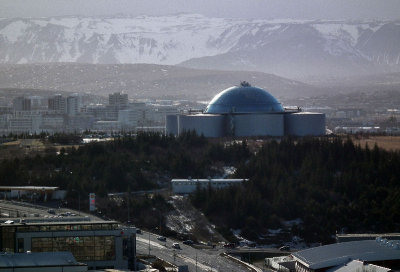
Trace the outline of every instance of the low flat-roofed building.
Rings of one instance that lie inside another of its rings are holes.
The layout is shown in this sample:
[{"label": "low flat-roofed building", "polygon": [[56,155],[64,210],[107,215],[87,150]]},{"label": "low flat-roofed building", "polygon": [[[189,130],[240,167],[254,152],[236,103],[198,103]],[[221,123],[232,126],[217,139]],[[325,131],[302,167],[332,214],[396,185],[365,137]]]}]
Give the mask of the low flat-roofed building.
[{"label": "low flat-roofed building", "polygon": [[39,253],[16,253],[12,254],[6,253],[0,254],[0,271],[25,272],[47,271],[56,272],[80,272],[87,271],[88,269],[87,265],[82,263],[77,262],[73,255],[69,252],[41,252]]},{"label": "low flat-roofed building", "polygon": [[392,270],[388,268],[375,265],[365,262],[357,260],[353,260],[349,262],[338,266],[328,270],[327,272],[389,272]]},{"label": "low flat-roofed building", "polygon": [[223,188],[237,184],[241,184],[243,182],[249,179],[194,179],[188,178],[190,179],[172,179],[171,181],[172,189],[173,193],[178,194],[187,194],[192,193],[198,188],[206,188],[210,186],[215,189],[219,189]]},{"label": "low flat-roofed building", "polygon": [[116,221],[96,221],[74,222],[53,222],[0,224],[0,252],[21,253],[29,251],[34,252],[49,252],[70,251],[77,261],[85,263],[91,268],[98,269],[110,268],[125,269],[133,269],[135,266],[136,244],[136,228],[121,228]]},{"label": "low flat-roofed building", "polygon": [[302,250],[292,254],[296,262],[295,267],[296,272],[326,271],[332,268],[343,264],[353,260],[360,260],[377,265],[390,268],[396,268],[400,267],[400,241],[398,240],[391,241],[384,239],[378,238],[375,240],[368,240],[348,242],[332,244]]}]

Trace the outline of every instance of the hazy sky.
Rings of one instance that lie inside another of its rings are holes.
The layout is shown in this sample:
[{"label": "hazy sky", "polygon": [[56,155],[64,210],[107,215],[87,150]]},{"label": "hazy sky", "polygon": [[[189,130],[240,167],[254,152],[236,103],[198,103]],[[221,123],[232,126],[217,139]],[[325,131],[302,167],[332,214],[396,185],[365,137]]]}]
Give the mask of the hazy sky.
[{"label": "hazy sky", "polygon": [[203,14],[210,17],[241,18],[261,18],[270,19],[281,18],[306,19],[400,19],[400,0],[0,0],[0,17],[4,18],[23,17],[43,17],[69,15],[82,15],[86,16],[122,14],[131,15],[138,15],[142,14],[155,15],[177,13],[182,12]]}]

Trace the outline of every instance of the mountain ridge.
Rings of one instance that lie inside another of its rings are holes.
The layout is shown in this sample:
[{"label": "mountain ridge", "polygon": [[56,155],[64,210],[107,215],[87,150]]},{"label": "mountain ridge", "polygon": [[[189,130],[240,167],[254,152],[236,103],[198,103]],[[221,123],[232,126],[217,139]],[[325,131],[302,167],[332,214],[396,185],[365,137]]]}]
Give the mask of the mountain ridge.
[{"label": "mountain ridge", "polygon": [[254,70],[292,78],[299,78],[315,75],[354,75],[400,71],[400,48],[396,45],[400,44],[400,21],[359,21],[329,20],[325,21],[271,20],[258,20],[210,18],[197,14],[176,14],[165,16],[130,16],[104,17],[63,16],[44,18],[28,18],[0,19],[0,63],[21,63],[72,62],[102,64],[145,63],[168,65],[180,65],[193,68],[228,70]]}]

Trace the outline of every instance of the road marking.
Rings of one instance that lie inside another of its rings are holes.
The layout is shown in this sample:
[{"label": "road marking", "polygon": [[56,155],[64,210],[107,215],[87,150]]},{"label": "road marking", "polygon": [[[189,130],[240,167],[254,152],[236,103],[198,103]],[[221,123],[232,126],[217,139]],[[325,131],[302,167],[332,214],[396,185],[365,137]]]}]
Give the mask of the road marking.
[{"label": "road marking", "polygon": [[[158,243],[151,241],[150,240],[150,245],[154,247],[161,248],[159,249],[164,249],[166,248],[162,245],[161,245]],[[138,237],[136,237],[136,240],[139,241],[148,245],[149,244],[149,240],[147,239],[142,238]]]},{"label": "road marking", "polygon": [[[201,269],[207,271],[217,272],[219,271],[215,269],[206,265],[199,263],[199,261],[197,261],[197,266]],[[192,263],[194,265],[196,265],[196,261],[193,259],[186,256],[181,255],[177,254],[177,257],[179,257],[187,262]]]}]

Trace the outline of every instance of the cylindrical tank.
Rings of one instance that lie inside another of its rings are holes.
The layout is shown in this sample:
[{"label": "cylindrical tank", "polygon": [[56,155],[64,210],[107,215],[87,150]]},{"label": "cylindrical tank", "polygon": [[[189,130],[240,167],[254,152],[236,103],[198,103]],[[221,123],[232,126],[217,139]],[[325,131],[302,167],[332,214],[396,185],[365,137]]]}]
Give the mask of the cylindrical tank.
[{"label": "cylindrical tank", "polygon": [[298,112],[296,113],[289,113],[285,115],[285,129],[286,135],[299,136],[316,136],[325,135],[325,114],[321,113],[303,112]]},{"label": "cylindrical tank", "polygon": [[203,135],[206,137],[220,137],[224,136],[223,126],[225,117],[223,115],[203,114],[198,114],[194,115],[178,115],[178,132],[181,133],[184,131],[190,131],[194,130],[199,135]]},{"label": "cylindrical tank", "polygon": [[169,135],[169,134],[178,135],[178,115],[174,114],[176,115],[166,115],[166,134]]},{"label": "cylindrical tank", "polygon": [[235,136],[284,136],[284,119],[283,114],[279,113],[275,114],[243,114],[233,115],[234,133]]}]

